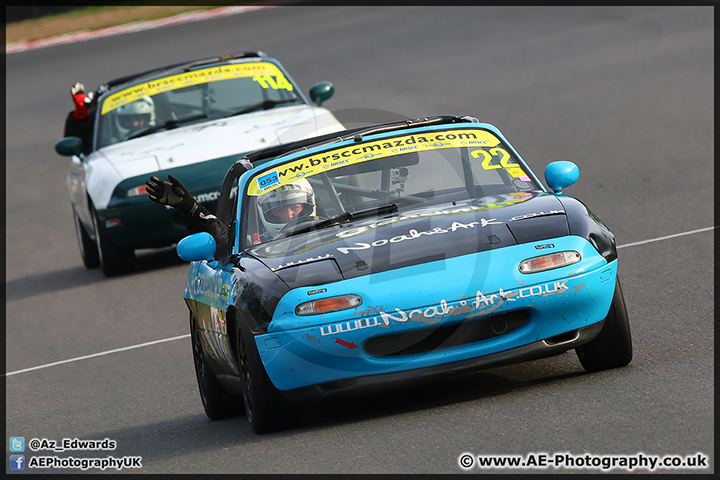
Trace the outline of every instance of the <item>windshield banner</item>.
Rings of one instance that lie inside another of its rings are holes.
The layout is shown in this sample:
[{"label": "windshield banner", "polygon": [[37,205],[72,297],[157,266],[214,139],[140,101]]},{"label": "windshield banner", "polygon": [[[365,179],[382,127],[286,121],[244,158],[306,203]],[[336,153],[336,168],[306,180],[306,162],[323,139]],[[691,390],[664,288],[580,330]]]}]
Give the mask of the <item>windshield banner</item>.
[{"label": "windshield banner", "polygon": [[261,86],[268,85],[269,80],[286,85],[291,85],[285,78],[281,71],[275,64],[267,62],[247,62],[249,63],[230,64],[186,72],[142,83],[120,91],[111,95],[104,101],[101,112],[102,115],[114,110],[121,106],[137,100],[145,96],[152,96],[167,91],[223,80],[247,77],[256,77]]},{"label": "windshield banner", "polygon": [[286,163],[251,180],[248,189],[248,196],[259,196],[298,179],[334,169],[375,159],[407,153],[461,147],[472,147],[491,148],[497,146],[500,142],[491,132],[479,129],[459,129],[457,130],[441,131],[387,138],[359,145],[355,144],[333,150],[323,152]]}]

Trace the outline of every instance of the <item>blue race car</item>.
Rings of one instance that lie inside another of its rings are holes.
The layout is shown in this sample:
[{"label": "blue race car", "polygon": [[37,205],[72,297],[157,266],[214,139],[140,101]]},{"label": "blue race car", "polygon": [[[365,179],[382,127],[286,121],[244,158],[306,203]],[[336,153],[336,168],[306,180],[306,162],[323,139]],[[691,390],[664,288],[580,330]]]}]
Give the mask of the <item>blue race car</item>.
[{"label": "blue race car", "polygon": [[575,349],[585,371],[596,371],[628,365],[632,357],[631,333],[617,271],[618,263],[614,234],[583,203],[561,192],[579,178],[578,166],[568,161],[550,162],[545,171],[546,188],[497,128],[471,117],[436,116],[351,129],[246,154],[229,169],[222,185],[217,216],[228,228],[229,241],[220,242],[205,231],[186,237],[177,246],[180,257],[191,262],[183,298],[189,308],[195,367],[205,411],[212,420],[244,411],[255,433],[284,428],[296,419],[305,399],[465,371],[527,361]]}]

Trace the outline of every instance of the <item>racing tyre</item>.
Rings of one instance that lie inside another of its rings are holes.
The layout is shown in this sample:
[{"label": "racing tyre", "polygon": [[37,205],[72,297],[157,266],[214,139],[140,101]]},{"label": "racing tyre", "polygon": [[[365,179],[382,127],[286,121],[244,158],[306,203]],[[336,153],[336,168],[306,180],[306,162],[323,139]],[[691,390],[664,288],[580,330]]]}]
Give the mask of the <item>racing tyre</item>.
[{"label": "racing tyre", "polygon": [[602,329],[596,338],[575,350],[584,369],[589,372],[593,372],[625,366],[632,360],[632,344],[627,312],[619,280],[617,279],[615,292],[611,306]]},{"label": "racing tyre", "polygon": [[218,420],[230,417],[238,413],[237,408],[238,399],[229,395],[219,382],[208,363],[201,343],[200,336],[192,313],[190,316],[190,323],[194,365],[200,394],[205,412],[209,419],[214,420]]},{"label": "racing tyre", "polygon": [[247,420],[255,433],[260,434],[280,430],[296,423],[300,415],[300,411],[297,406],[283,400],[280,396],[279,392],[271,382],[262,364],[253,335],[243,320],[240,320],[238,336],[238,361],[241,378],[244,404]]},{"label": "racing tyre", "polygon": [[97,246],[90,237],[78,217],[73,207],[73,216],[76,234],[80,253],[84,266],[89,269],[97,268],[100,264],[99,254]]},{"label": "racing tyre", "polygon": [[117,246],[108,236],[98,217],[97,211],[93,209],[92,216],[96,239],[96,246],[98,253],[100,266],[103,273],[106,277],[117,275],[130,272],[134,270],[135,264],[134,250],[130,248]]}]

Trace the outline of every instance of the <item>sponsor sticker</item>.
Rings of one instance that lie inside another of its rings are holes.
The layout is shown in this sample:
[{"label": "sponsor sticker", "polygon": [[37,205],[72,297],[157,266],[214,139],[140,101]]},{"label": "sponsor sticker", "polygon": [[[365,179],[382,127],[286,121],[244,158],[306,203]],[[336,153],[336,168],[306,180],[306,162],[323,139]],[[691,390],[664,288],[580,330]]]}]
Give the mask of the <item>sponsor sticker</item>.
[{"label": "sponsor sticker", "polygon": [[520,299],[538,296],[546,296],[563,293],[569,290],[566,279],[561,281],[528,287],[524,287],[504,292],[501,287],[498,292],[485,294],[478,290],[473,301],[468,299],[450,304],[446,299],[442,299],[439,304],[421,308],[404,310],[396,307],[392,314],[383,310],[379,312],[379,317],[365,318],[323,326],[320,328],[321,336],[334,335],[360,329],[386,326],[390,325],[391,321],[403,324],[417,316],[425,320],[440,319],[447,316],[476,314],[485,315],[506,302],[514,302]]},{"label": "sponsor sticker", "polygon": [[277,171],[273,171],[257,177],[257,190],[264,193],[266,190],[281,184]]}]

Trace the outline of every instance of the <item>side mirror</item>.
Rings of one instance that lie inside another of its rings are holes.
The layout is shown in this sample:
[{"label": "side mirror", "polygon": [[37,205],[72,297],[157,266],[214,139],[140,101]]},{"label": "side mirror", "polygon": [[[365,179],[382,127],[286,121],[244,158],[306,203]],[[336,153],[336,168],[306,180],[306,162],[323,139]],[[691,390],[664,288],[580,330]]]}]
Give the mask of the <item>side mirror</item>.
[{"label": "side mirror", "polygon": [[334,85],[330,82],[319,82],[312,87],[309,92],[311,100],[319,106],[326,101],[332,97],[334,93]]},{"label": "side mirror", "polygon": [[215,239],[208,232],[200,232],[183,238],[178,244],[176,248],[179,257],[184,260],[189,262],[206,260],[211,261],[214,257],[217,248]]},{"label": "side mirror", "polygon": [[547,165],[545,172],[545,180],[549,187],[557,194],[561,194],[563,189],[572,185],[579,179],[579,168],[573,162],[567,161],[554,161]]},{"label": "side mirror", "polygon": [[55,147],[55,152],[62,156],[67,156],[80,155],[83,150],[83,142],[81,138],[73,136],[63,138],[56,142]]}]

